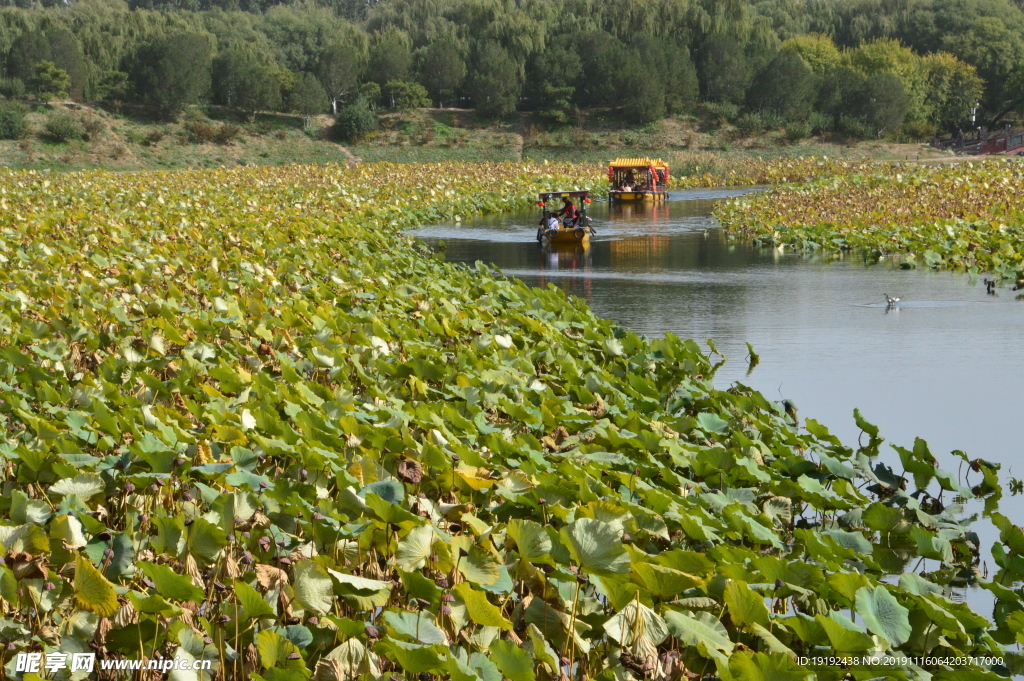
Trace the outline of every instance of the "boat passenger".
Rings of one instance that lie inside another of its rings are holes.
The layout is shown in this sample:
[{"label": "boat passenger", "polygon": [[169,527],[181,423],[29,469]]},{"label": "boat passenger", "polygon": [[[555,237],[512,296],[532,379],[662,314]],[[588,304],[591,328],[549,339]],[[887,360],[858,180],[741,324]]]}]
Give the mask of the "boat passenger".
[{"label": "boat passenger", "polygon": [[564,217],[574,222],[575,222],[578,217],[578,212],[573,202],[569,197],[563,198],[563,208],[555,214],[560,217]]}]

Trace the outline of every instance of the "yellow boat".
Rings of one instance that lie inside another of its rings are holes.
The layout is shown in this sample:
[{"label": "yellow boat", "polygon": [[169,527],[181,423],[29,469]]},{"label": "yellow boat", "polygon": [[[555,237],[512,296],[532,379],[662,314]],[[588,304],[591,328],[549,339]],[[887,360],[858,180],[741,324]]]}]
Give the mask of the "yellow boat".
[{"label": "yellow boat", "polygon": [[617,158],[608,165],[608,178],[611,185],[609,192],[609,200],[616,202],[659,202],[667,200],[666,186],[669,180],[669,169],[667,164],[660,159],[645,158]]},{"label": "yellow boat", "polygon": [[[537,240],[544,245],[558,246],[571,244],[573,245],[588,244],[591,235],[595,233],[591,225],[591,218],[586,215],[586,207],[590,202],[589,191],[583,190],[547,192],[539,194],[538,206],[542,208],[542,216],[537,234]],[[562,199],[561,209],[549,210],[548,201]],[[575,206],[578,199],[579,207]]]}]

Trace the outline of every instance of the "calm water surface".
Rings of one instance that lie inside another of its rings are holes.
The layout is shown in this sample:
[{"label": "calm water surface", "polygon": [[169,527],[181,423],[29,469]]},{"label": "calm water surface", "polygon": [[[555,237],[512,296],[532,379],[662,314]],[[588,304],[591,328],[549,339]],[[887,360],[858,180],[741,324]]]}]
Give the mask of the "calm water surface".
[{"label": "calm water surface", "polygon": [[[911,448],[917,435],[925,439],[944,468],[956,470],[959,462],[949,454],[954,449],[1002,464],[1001,480],[1024,476],[1024,302],[1007,288],[987,296],[983,284],[962,274],[900,269],[892,262],[867,265],[859,258],[836,259],[729,243],[710,213],[717,201],[749,190],[705,190],[673,193],[671,202],[660,206],[615,206],[594,202],[589,210],[598,233],[589,248],[545,253],[533,238],[539,216],[534,212],[485,217],[462,225],[439,225],[414,232],[429,243],[445,240],[448,261],[491,263],[532,285],[554,284],[586,300],[596,313],[653,338],[671,332],[683,338],[711,339],[728,360],[715,377],[722,389],[739,380],[773,398],[794,400],[802,418],[813,418],[828,426],[845,444],[855,444],[859,433],[851,415],[855,406],[892,443]],[[1024,498],[1006,495],[999,510],[1019,523],[1024,519]],[[760,354],[760,364],[747,376],[746,341]],[[884,293],[903,298],[897,309],[886,310]],[[977,526],[987,544],[997,538],[989,527]],[[971,604],[988,615],[992,611],[970,595]]]}]

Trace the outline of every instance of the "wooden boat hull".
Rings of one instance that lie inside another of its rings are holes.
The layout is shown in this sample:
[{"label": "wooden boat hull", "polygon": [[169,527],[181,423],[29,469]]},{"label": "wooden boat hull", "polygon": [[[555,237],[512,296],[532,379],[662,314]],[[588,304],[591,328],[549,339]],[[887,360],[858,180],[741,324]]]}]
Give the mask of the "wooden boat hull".
[{"label": "wooden boat hull", "polygon": [[625,202],[659,202],[667,200],[667,194],[662,191],[629,191],[631,192],[612,190],[609,195],[610,201]]},{"label": "wooden boat hull", "polygon": [[590,235],[588,230],[584,228],[577,228],[575,229],[561,229],[547,232],[542,235],[541,242],[546,245],[576,245],[589,243]]}]

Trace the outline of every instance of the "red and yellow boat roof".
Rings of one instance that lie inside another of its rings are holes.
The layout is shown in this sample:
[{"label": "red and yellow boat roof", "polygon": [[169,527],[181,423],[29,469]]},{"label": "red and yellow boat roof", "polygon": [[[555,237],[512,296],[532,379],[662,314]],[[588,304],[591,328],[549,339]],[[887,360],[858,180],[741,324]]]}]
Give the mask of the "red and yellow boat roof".
[{"label": "red and yellow boat roof", "polygon": [[656,169],[667,169],[668,165],[660,159],[654,159],[643,157],[639,158],[617,158],[609,164],[609,169],[626,168],[648,168],[652,167]]}]

